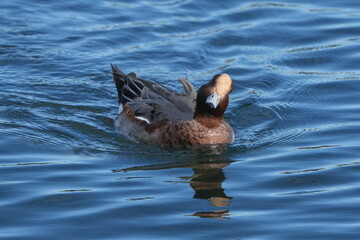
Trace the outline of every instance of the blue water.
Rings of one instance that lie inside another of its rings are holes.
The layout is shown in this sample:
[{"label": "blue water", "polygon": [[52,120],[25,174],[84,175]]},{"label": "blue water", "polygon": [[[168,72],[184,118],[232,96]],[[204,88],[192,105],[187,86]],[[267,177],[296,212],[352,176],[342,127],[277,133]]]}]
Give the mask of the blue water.
[{"label": "blue water", "polygon": [[[244,1],[166,0],[162,1],[130,0],[118,1],[110,0],[84,1],[5,0],[0,2],[0,239],[258,239],[360,239],[360,159],[359,155],[360,117],[360,2],[356,0],[302,1]],[[182,150],[140,145],[123,138],[110,123],[117,113],[117,94],[111,78],[110,63],[116,64],[125,72],[136,72],[140,77],[178,88],[177,78],[187,77],[197,88],[209,80],[215,73],[226,72],[233,77],[234,87],[226,117],[236,132],[236,141],[227,148],[214,151]]]}]

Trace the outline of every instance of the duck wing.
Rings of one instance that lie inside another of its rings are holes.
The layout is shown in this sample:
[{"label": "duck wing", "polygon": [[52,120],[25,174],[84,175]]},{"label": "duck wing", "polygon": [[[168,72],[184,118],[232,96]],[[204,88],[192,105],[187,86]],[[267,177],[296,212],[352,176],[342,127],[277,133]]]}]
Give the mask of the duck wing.
[{"label": "duck wing", "polygon": [[183,94],[176,92],[158,83],[138,78],[135,73],[124,74],[123,72],[114,65],[111,65],[112,69],[114,83],[115,83],[118,93],[118,100],[121,105],[126,104],[130,106],[130,111],[134,113],[136,117],[140,117],[147,122],[151,124],[159,122],[165,119],[170,121],[183,120],[192,120],[195,107],[195,102],[197,94],[192,84],[188,81],[184,79],[178,80],[182,83],[184,90]]}]

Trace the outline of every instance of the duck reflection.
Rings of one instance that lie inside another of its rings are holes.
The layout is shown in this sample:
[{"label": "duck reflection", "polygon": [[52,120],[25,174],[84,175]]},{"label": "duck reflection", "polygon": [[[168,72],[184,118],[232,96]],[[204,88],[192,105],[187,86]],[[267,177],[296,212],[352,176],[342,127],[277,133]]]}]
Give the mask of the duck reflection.
[{"label": "duck reflection", "polygon": [[225,193],[222,187],[222,183],[226,178],[222,169],[231,163],[202,163],[192,166],[194,173],[191,177],[187,178],[190,179],[189,183],[195,192],[194,194],[194,198],[202,199],[206,199],[210,201],[211,205],[219,207],[229,206],[231,197],[228,197]]},{"label": "duck reflection", "polygon": [[[190,182],[189,180],[190,185],[195,192],[193,197],[199,199],[207,199],[213,207],[225,207],[230,205],[230,201],[232,197],[227,196],[222,186],[223,181],[226,179],[223,168],[231,164],[230,162],[222,163],[202,163],[192,166],[194,173],[190,178],[189,176]],[[211,211],[197,212],[189,216],[195,216],[203,218],[230,219],[229,218],[230,215],[228,210],[217,210]]]},{"label": "duck reflection", "polygon": [[[134,167],[120,170],[113,170],[113,172],[118,172],[142,170],[159,170],[177,168],[192,168],[193,172],[193,176],[183,177],[179,178],[184,182],[189,183],[194,192],[193,198],[208,200],[213,207],[225,207],[230,206],[232,197],[227,196],[223,187],[222,184],[226,178],[223,169],[231,164],[231,161],[224,159],[218,159],[208,158],[205,160],[203,159],[195,161],[196,162],[187,160],[182,162],[161,164]],[[188,216],[195,216],[203,218],[211,218],[224,219],[229,218],[230,215],[228,210],[213,210],[215,211],[197,212]]]},{"label": "duck reflection", "polygon": [[217,211],[203,212],[198,212],[191,215],[189,216],[196,216],[202,218],[208,218],[225,219],[230,219],[230,214],[227,213],[230,211],[226,210],[215,210]]}]

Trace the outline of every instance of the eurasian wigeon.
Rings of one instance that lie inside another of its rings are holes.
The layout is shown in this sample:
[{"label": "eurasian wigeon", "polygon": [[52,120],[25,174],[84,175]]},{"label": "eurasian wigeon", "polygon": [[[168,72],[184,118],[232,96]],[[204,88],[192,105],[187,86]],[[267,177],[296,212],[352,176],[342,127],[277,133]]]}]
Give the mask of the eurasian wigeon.
[{"label": "eurasian wigeon", "polygon": [[234,141],[234,132],[231,126],[223,119],[223,115],[229,103],[229,95],[233,88],[233,84],[232,80],[228,74],[216,74],[211,81],[201,87],[197,93],[191,83],[184,79],[180,80],[184,89],[184,93],[179,93],[171,90],[160,84],[138,78],[135,73],[125,74],[114,65],[111,65],[113,77],[118,93],[119,109],[119,113],[114,122],[114,124],[124,136],[141,143],[171,146],[184,146],[206,144],[226,144]]}]

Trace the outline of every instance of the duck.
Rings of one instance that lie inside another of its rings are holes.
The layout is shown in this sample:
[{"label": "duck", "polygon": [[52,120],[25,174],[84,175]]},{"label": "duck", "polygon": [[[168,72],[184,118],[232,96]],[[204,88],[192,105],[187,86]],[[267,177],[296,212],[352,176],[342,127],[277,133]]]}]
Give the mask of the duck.
[{"label": "duck", "polygon": [[178,92],[166,87],[159,83],[140,78],[134,73],[125,74],[115,65],[111,64],[112,72],[112,77],[116,87],[117,91],[119,107],[119,112],[117,116],[114,120],[114,125],[120,132],[124,136],[138,143],[163,146],[183,146],[204,145],[229,144],[234,142],[235,136],[233,129],[230,125],[223,117],[229,103],[229,96],[233,89],[233,81],[227,73],[217,74],[207,83],[201,86],[197,92],[192,84],[186,79],[179,80],[183,88],[183,92]]}]

